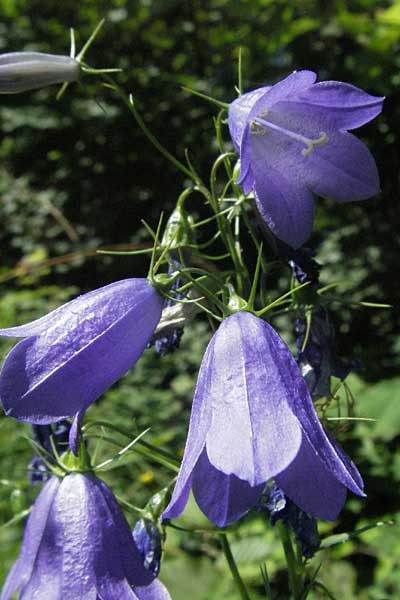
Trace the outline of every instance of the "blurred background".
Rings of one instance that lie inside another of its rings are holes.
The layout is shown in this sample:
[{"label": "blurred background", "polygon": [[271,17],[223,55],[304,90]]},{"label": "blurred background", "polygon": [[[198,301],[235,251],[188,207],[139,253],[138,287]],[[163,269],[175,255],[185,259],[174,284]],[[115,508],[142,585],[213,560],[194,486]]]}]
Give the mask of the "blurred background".
[{"label": "blurred background", "polygon": [[[378,197],[346,206],[318,199],[316,230],[310,242],[322,267],[322,281],[351,280],[343,298],[393,304],[387,311],[334,302],[330,308],[340,355],[361,360],[363,367],[347,378],[356,400],[356,414],[378,420],[353,424],[342,440],[364,476],[368,497],[364,502],[350,497],[338,523],[319,526],[323,535],[346,532],[374,523],[395,521],[400,505],[400,439],[399,300],[400,48],[400,0],[209,0],[104,0],[75,2],[47,0],[0,0],[0,52],[34,50],[59,54],[69,54],[69,27],[75,27],[79,49],[103,16],[108,22],[85,58],[92,67],[122,67],[118,82],[134,96],[144,119],[163,144],[181,159],[187,147],[198,171],[206,176],[217,155],[212,119],[216,112],[213,106],[182,90],[184,85],[228,102],[236,96],[238,50],[242,48],[245,91],[277,81],[295,69],[315,69],[321,79],[343,80],[386,98],[383,115],[357,132],[376,157],[383,189]],[[146,275],[148,258],[95,255],[98,248],[141,248],[149,242],[141,218],[156,226],[161,209],[169,215],[185,182],[182,176],[151,147],[115,95],[92,77],[84,77],[81,86],[74,85],[56,102],[57,87],[0,98],[0,327],[23,323],[52,309],[73,296],[121,278]],[[89,416],[132,425],[132,432],[151,426],[152,439],[173,451],[182,452],[198,365],[211,333],[201,318],[186,328],[179,351],[156,360],[153,349],[89,411]],[[338,600],[379,600],[400,597],[400,544],[397,525],[385,525],[317,556],[315,566],[322,562],[320,578]],[[215,535],[169,531],[161,577],[176,600],[237,597]],[[39,491],[28,484],[26,470],[32,451],[26,437],[29,427],[0,415],[0,583],[17,555],[24,523],[22,517]],[[249,516],[231,535],[237,563],[255,598],[263,597],[259,565],[266,560],[277,599],[287,597],[284,563],[276,533],[266,525],[267,515]],[[163,468],[132,453],[104,477],[121,497],[140,506],[172,476]],[[183,520],[188,526],[209,527],[194,507],[190,506]],[[283,322],[281,332],[289,342],[293,339],[293,322]],[[108,458],[116,449],[106,444],[98,451]],[[0,359],[12,344],[1,340]],[[279,290],[285,284],[278,280],[271,283]],[[322,591],[310,598],[327,598]],[[132,524],[136,515],[126,513]]]}]

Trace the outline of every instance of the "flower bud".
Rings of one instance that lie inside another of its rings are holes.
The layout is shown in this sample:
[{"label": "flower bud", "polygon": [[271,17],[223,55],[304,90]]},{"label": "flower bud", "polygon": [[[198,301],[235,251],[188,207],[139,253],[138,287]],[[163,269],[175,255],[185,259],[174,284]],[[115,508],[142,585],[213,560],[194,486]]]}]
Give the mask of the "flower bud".
[{"label": "flower bud", "polygon": [[0,55],[0,94],[12,94],[36,89],[50,85],[60,83],[76,81],[79,77],[80,73],[80,65],[75,59],[67,56],[61,56],[36,52],[16,52]]}]

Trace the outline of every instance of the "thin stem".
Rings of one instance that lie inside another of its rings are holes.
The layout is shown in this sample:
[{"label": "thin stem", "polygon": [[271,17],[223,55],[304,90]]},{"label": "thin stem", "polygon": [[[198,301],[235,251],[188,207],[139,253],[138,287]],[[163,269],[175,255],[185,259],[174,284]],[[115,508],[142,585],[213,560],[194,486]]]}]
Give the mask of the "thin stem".
[{"label": "thin stem", "polygon": [[193,180],[195,180],[191,171],[181,162],[176,158],[162,145],[148,128],[143,120],[136,107],[132,95],[127,96],[127,95],[119,85],[108,75],[104,73],[103,78],[109,85],[109,87],[115,91],[123,101],[126,106],[149,141],[158,151],[188,177]]},{"label": "thin stem", "polygon": [[303,584],[301,575],[298,571],[298,565],[293,548],[292,543],[288,529],[280,520],[277,524],[278,529],[281,539],[286,559],[288,572],[290,590],[295,600],[299,600],[303,589]]},{"label": "thin stem", "polygon": [[263,246],[261,241],[261,243],[258,250],[258,254],[256,266],[253,281],[250,292],[248,300],[248,305],[252,310],[254,307],[254,305],[256,294],[259,278],[261,262],[262,262],[262,254]]},{"label": "thin stem", "polygon": [[240,96],[243,92],[243,87],[242,66],[242,49],[243,48],[239,47],[238,60],[238,83],[237,88]]},{"label": "thin stem", "polygon": [[281,296],[265,307],[259,311],[256,312],[256,315],[260,317],[261,316],[275,306],[281,304],[287,298],[304,287],[310,284],[310,282],[309,281],[300,285],[286,293]]},{"label": "thin stem", "polygon": [[237,587],[240,594],[242,600],[251,600],[243,581],[238,570],[236,563],[232,554],[231,550],[226,534],[220,533],[220,539],[221,545],[231,572],[233,579]]},{"label": "thin stem", "polygon": [[[132,438],[132,432],[126,428],[112,424],[107,421],[103,420],[98,420],[94,421],[91,421],[85,424],[82,429],[85,434],[91,427],[103,427],[111,430],[121,434],[130,439]],[[161,448],[157,447],[150,443],[142,439],[137,439],[138,443],[146,448],[163,456],[170,461],[172,461],[175,465],[179,467],[180,463],[179,459],[175,456],[167,451]]]},{"label": "thin stem", "polygon": [[214,98],[210,96],[196,90],[189,88],[185,86],[182,86],[182,90],[206,100],[220,107],[224,108],[228,108],[229,104]]}]

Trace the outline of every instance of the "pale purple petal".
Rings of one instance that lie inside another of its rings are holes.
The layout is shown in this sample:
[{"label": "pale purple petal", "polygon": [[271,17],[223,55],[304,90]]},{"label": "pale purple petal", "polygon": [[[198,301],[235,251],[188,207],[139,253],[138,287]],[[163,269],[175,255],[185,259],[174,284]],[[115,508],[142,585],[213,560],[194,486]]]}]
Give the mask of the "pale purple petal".
[{"label": "pale purple petal", "polygon": [[160,318],[163,300],[146,279],[128,279],[110,285],[80,297],[60,308],[41,334],[18,343],[6,358],[0,377],[0,395],[6,414],[22,420],[42,424],[56,421],[84,410],[130,368],[137,360],[146,346]]},{"label": "pale purple petal", "polygon": [[246,482],[233,475],[227,475],[216,469],[213,466],[209,461],[205,448],[200,456],[193,473],[192,488],[194,496],[198,505],[204,514],[215,524],[219,527],[224,527],[236,521],[244,515],[254,506],[261,495],[265,484],[263,484],[253,487]]},{"label": "pale purple petal", "polygon": [[285,177],[271,166],[266,170],[265,165],[262,161],[258,161],[254,163],[255,183],[255,197],[258,210],[271,231],[280,239],[294,248],[298,248],[308,239],[312,232],[314,217],[314,203],[311,192],[303,183],[289,177]]},{"label": "pale purple petal", "polygon": [[267,323],[250,313],[245,311],[235,313],[224,319],[210,343],[208,350],[214,356],[207,366],[209,372],[208,385],[196,390],[203,397],[202,404],[211,404],[212,420],[207,433],[206,444],[208,458],[213,466],[227,475],[233,474],[253,486],[263,483],[285,468],[296,455],[301,443],[301,430],[297,419],[288,406],[288,397],[294,392],[286,384],[284,368],[287,360],[295,361],[287,348],[280,346],[277,352],[275,340],[278,336]]},{"label": "pale purple petal", "polygon": [[326,470],[322,462],[304,436],[299,453],[291,464],[281,473],[275,477],[276,483],[291,500],[301,509],[314,517],[329,520],[335,520],[343,506],[346,498],[346,487],[337,480],[330,472]]},{"label": "pale purple petal", "polygon": [[287,99],[285,103],[288,110],[296,110],[327,124],[329,129],[348,130],[359,127],[370,121],[381,113],[384,97],[373,96],[350,84],[336,81],[324,81],[313,85],[292,97]]}]

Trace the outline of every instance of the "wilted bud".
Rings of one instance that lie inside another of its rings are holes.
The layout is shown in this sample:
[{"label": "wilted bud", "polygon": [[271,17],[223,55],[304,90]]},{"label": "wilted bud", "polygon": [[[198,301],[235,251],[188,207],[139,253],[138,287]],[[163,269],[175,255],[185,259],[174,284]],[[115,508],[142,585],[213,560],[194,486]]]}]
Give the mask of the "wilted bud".
[{"label": "wilted bud", "polygon": [[183,205],[183,201],[182,203],[178,203],[168,220],[162,240],[162,246],[165,247],[167,246],[171,249],[182,248],[191,244],[194,243],[193,219],[186,211]]},{"label": "wilted bud", "polygon": [[79,63],[73,58],[66,56],[61,56],[36,52],[15,52],[0,55],[0,94],[12,94],[43,87],[54,84],[76,81],[79,77],[81,68]]},{"label": "wilted bud", "polygon": [[136,523],[132,533],[135,544],[143,560],[144,567],[153,575],[158,576],[162,554],[162,534],[156,523],[146,518],[141,518]]}]

